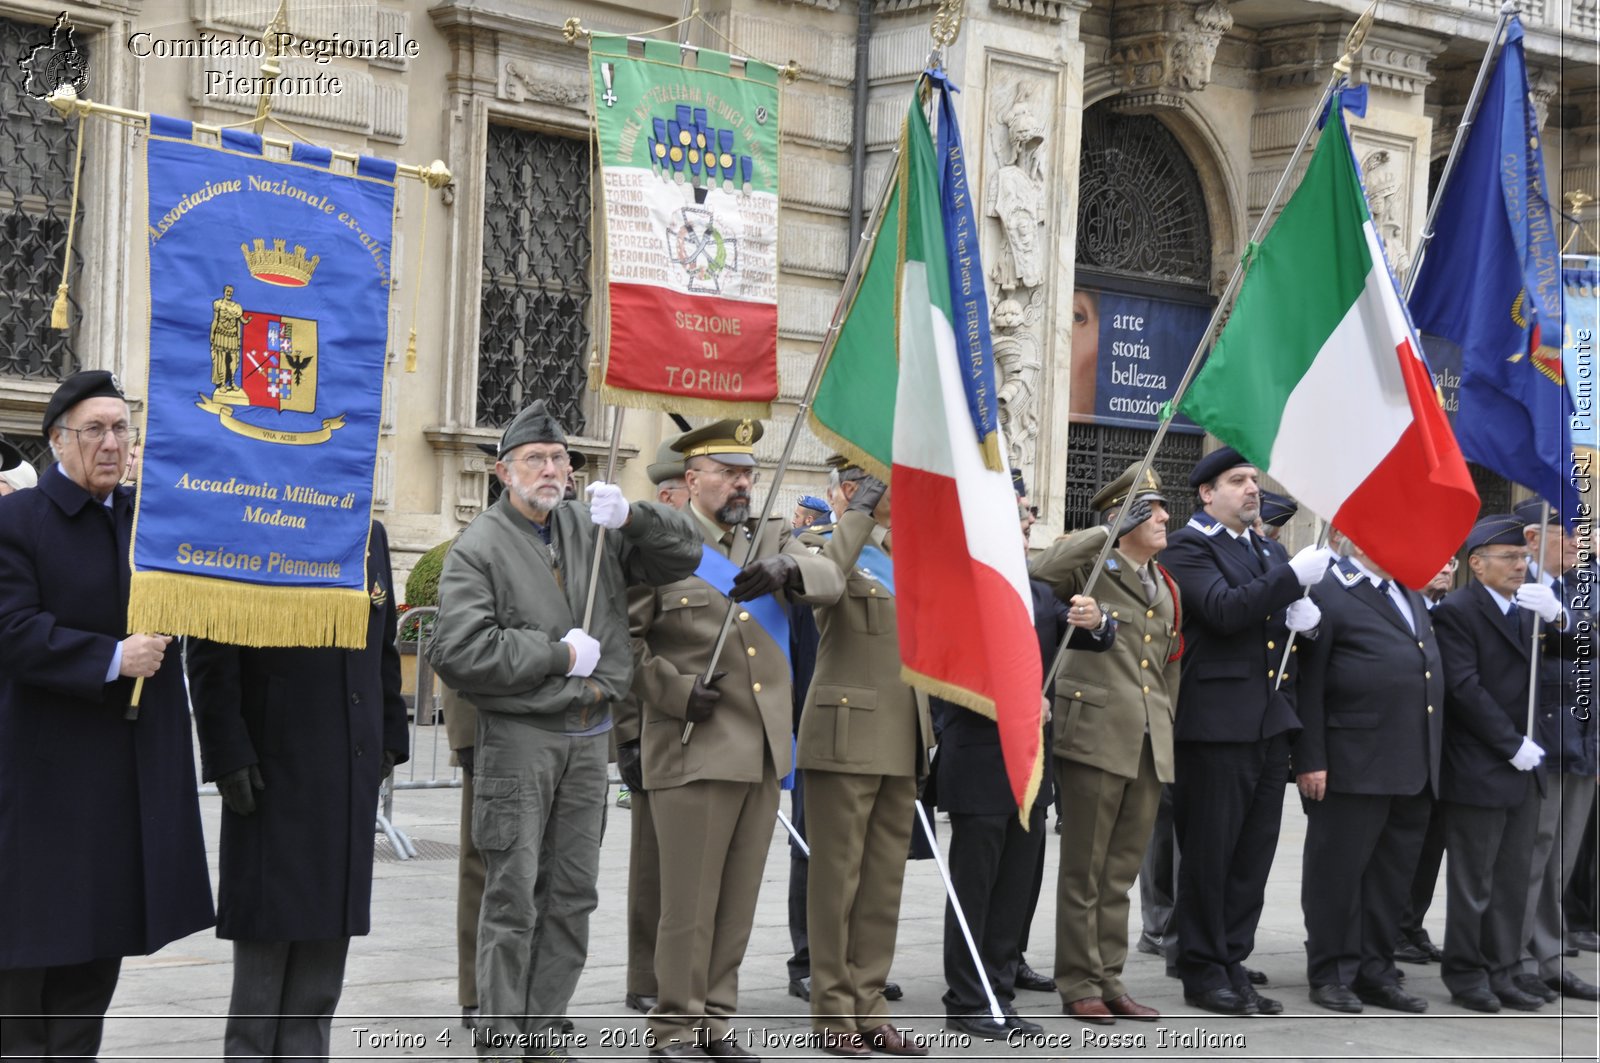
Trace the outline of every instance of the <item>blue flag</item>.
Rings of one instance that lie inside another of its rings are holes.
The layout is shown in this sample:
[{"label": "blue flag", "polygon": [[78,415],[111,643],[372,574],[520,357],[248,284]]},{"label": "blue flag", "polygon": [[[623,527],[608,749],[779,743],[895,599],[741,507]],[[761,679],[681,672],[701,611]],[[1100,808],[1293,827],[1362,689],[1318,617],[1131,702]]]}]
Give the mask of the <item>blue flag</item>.
[{"label": "blue flag", "polygon": [[337,168],[328,150],[297,143],[288,159],[266,157],[260,136],[225,129],[216,147],[198,141],[189,122],[153,115],[148,150],[149,213],[146,237],[151,307],[148,419],[132,551],[131,630],[199,636],[254,646],[365,646],[370,613],[388,593],[365,573],[387,343],[395,165],[364,156],[350,169]]},{"label": "blue flag", "polygon": [[1436,216],[1435,237],[1428,246],[1409,305],[1418,330],[1451,340],[1462,348],[1462,373],[1455,429],[1464,457],[1537,492],[1568,517],[1578,512],[1579,495],[1571,481],[1571,397],[1565,383],[1562,360],[1562,280],[1555,212],[1549,202],[1537,122],[1529,97],[1520,20],[1511,18],[1504,47]]}]

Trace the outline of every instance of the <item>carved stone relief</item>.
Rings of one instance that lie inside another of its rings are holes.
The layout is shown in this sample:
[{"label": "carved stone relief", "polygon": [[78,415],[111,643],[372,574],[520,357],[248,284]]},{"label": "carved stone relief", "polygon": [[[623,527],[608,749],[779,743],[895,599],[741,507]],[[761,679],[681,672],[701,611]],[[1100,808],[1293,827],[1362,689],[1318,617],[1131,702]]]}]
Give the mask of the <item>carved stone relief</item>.
[{"label": "carved stone relief", "polygon": [[1400,164],[1405,160],[1397,159],[1391,149],[1379,148],[1367,152],[1361,159],[1361,167],[1374,226],[1381,238],[1390,267],[1398,276],[1403,276],[1409,264],[1409,251],[1406,245],[1403,202],[1400,194],[1407,185]]},{"label": "carved stone relief", "polygon": [[1000,166],[988,187],[988,215],[999,220],[1001,231],[1001,250],[990,270],[990,280],[1007,295],[1019,287],[1032,288],[1039,285],[1044,277],[1045,257],[1043,236],[1045,191],[1043,167],[1045,125],[1037,98],[1037,86],[1020,81],[1002,104],[992,139],[998,146]]},{"label": "carved stone relief", "polygon": [[1234,23],[1232,16],[1222,0],[1160,0],[1156,2],[1128,6],[1118,5],[1113,15],[1111,45],[1108,58],[1124,88],[1137,91],[1193,93],[1202,89],[1211,81],[1212,67],[1219,43]]},{"label": "carved stone relief", "polygon": [[584,80],[564,81],[544,76],[515,60],[507,60],[503,67],[499,97],[516,103],[533,102],[569,106],[587,106],[591,88]]}]

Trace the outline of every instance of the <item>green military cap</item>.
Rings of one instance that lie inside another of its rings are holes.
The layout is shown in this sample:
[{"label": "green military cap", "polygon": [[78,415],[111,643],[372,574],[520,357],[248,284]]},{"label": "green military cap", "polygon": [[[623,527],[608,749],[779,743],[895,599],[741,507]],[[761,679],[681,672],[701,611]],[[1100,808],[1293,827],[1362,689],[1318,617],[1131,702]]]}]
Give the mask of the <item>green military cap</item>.
[{"label": "green military cap", "polygon": [[647,475],[653,484],[659,485],[669,479],[683,478],[685,470],[684,459],[674,448],[679,438],[672,438],[661,443],[657,448],[656,460],[647,467]]},{"label": "green military cap", "polygon": [[760,421],[728,419],[709,424],[685,433],[671,443],[671,449],[682,456],[684,460],[698,456],[705,456],[729,466],[754,467],[754,443],[763,436],[763,427]]},{"label": "green military cap", "polygon": [[513,449],[529,443],[551,443],[567,447],[567,438],[562,427],[548,410],[546,401],[540,398],[520,412],[504,432],[498,448],[498,456],[503,457]]},{"label": "green military cap", "polygon": [[859,479],[867,474],[859,464],[842,454],[834,454],[825,459],[825,464],[833,471],[839,474],[841,480],[845,481]]},{"label": "green military cap", "polygon": [[1152,468],[1148,468],[1139,487],[1135,488],[1135,479],[1142,463],[1136,461],[1114,480],[1102,487],[1091,500],[1091,508],[1099,513],[1119,506],[1128,501],[1150,500],[1166,503],[1168,499],[1163,495],[1159,474]]}]

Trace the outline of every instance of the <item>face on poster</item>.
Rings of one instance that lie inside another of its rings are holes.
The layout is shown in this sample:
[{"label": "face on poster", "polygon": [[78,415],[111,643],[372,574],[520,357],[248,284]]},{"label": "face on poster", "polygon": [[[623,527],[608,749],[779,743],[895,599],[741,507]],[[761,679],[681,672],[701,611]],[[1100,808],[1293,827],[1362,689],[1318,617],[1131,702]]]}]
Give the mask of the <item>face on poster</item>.
[{"label": "face on poster", "polygon": [[[1070,414],[1098,423],[1152,429],[1159,424],[1161,409],[1173,393],[1210,317],[1208,307],[1107,291],[1076,289],[1072,305]],[[1173,420],[1173,431],[1200,432],[1199,427],[1181,415]]]}]

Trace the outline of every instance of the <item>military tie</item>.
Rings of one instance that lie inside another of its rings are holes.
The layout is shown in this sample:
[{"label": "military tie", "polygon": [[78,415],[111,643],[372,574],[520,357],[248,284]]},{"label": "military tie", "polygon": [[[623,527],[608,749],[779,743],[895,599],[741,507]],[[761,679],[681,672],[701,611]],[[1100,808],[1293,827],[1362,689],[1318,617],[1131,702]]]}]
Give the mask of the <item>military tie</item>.
[{"label": "military tie", "polygon": [[1519,641],[1522,639],[1522,634],[1518,607],[1513,602],[1506,610],[1504,614],[1506,623],[1513,637]]},{"label": "military tie", "polygon": [[1249,530],[1247,530],[1235,540],[1241,545],[1248,558],[1252,569],[1258,572],[1262,570],[1261,558],[1254,544]]},{"label": "military tie", "polygon": [[1392,592],[1392,581],[1386,579],[1379,582],[1378,589],[1391,606],[1401,617],[1413,634],[1415,634],[1416,629],[1414,620],[1402,608]]},{"label": "military tie", "polygon": [[1140,567],[1136,572],[1143,587],[1148,604],[1154,604],[1159,598],[1159,589],[1154,577],[1146,567]]}]

